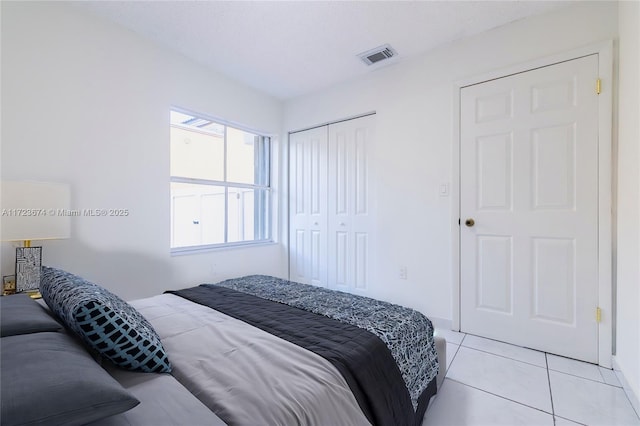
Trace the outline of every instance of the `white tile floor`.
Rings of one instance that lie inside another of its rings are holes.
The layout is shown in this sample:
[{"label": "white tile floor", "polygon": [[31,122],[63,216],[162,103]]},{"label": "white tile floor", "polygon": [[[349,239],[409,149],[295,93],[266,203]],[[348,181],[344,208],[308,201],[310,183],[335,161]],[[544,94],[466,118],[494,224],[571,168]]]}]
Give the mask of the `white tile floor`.
[{"label": "white tile floor", "polygon": [[590,364],[470,335],[439,329],[435,332],[447,339],[447,374],[443,385],[427,411],[423,426],[450,426],[539,425],[557,426],[584,425],[640,425],[640,420],[615,375],[612,371]]}]

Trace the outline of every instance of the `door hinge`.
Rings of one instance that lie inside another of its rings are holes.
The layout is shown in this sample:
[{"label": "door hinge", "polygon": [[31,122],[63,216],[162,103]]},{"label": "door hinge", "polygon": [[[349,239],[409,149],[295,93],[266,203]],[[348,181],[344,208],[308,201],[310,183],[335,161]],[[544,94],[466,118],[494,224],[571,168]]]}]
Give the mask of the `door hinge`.
[{"label": "door hinge", "polygon": [[599,94],[601,93],[601,80],[599,77],[596,82],[596,93]]},{"label": "door hinge", "polygon": [[601,308],[597,307],[596,310],[596,322],[599,323],[601,322],[602,316]]}]

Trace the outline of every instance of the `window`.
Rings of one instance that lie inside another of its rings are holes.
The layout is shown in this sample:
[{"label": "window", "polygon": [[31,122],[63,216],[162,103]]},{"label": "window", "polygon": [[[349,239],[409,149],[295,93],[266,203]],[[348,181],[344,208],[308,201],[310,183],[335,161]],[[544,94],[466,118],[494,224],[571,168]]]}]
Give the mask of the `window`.
[{"label": "window", "polygon": [[240,245],[271,240],[270,221],[270,138],[218,121],[178,111],[171,110],[170,182],[171,188],[171,248],[177,251],[195,248]]}]

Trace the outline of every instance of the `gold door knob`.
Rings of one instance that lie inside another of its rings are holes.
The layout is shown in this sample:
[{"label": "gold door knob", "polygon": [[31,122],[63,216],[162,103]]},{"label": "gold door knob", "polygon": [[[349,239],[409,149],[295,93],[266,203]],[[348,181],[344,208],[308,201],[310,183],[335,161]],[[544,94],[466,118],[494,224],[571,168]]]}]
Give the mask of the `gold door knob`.
[{"label": "gold door knob", "polygon": [[469,218],[465,220],[465,225],[468,227],[473,227],[475,223],[474,219],[470,218]]}]

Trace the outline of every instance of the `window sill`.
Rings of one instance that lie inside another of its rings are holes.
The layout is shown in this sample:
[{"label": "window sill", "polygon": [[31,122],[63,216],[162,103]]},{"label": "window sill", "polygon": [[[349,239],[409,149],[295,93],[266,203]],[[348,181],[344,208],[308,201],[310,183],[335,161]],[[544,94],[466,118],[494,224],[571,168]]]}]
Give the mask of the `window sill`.
[{"label": "window sill", "polygon": [[277,241],[269,240],[252,242],[241,242],[213,245],[191,246],[185,247],[171,248],[170,252],[171,256],[179,256],[195,254],[200,254],[210,252],[223,251],[235,249],[250,248],[265,247],[263,246],[277,245]]}]

